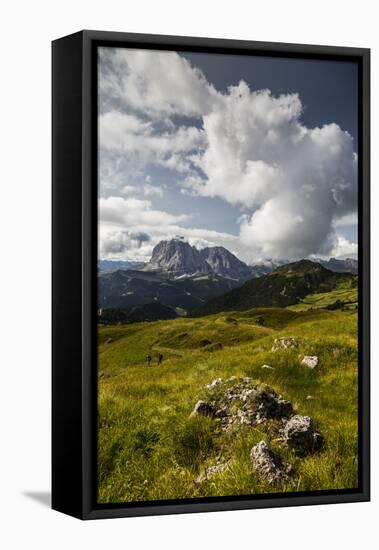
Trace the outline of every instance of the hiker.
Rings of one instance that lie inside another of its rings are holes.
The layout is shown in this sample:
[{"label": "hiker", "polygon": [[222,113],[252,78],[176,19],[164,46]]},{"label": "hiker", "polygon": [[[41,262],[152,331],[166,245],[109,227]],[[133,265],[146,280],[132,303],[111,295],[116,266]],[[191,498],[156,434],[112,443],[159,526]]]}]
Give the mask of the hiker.
[{"label": "hiker", "polygon": [[146,358],[146,365],[149,367],[151,363],[152,359],[151,355],[147,355]]},{"label": "hiker", "polygon": [[158,365],[161,365],[163,361],[163,355],[160,353],[158,353]]}]

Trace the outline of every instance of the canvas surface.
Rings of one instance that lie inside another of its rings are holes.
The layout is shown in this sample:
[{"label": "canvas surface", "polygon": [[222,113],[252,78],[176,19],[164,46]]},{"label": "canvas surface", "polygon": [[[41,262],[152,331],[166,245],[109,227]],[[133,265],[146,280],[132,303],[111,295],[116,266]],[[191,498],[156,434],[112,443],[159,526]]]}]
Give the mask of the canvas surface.
[{"label": "canvas surface", "polygon": [[102,47],[98,52],[98,410],[98,503],[115,503],[311,491],[355,489],[358,485],[358,246],[357,230],[358,72],[356,63]]}]

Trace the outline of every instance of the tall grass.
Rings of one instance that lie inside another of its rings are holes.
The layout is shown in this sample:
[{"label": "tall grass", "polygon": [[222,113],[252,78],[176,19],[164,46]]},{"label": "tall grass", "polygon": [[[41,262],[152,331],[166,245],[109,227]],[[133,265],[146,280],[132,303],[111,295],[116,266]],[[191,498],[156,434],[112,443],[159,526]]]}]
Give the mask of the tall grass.
[{"label": "tall grass", "polygon": [[[275,308],[237,312],[194,319],[186,318],[149,323],[99,328],[99,385],[98,498],[101,503],[209,496],[251,494],[264,492],[353,488],[357,486],[357,313],[352,311],[307,310],[297,312]],[[189,417],[197,400],[205,395],[204,387],[216,377],[227,378],[233,375],[252,377],[259,382],[267,383],[292,402],[297,412],[310,415],[325,436],[325,448],[316,455],[300,459],[294,456],[278,442],[275,426],[263,424],[253,428],[245,426],[230,432],[221,431],[218,423],[210,418]],[[259,479],[252,470],[249,456],[251,447],[264,438],[293,467],[291,482],[277,486],[271,486]],[[271,352],[273,341],[277,336],[291,336],[304,341],[300,349]],[[207,467],[221,460],[230,460],[230,468],[201,484],[195,481]],[[312,371],[301,365],[299,355],[319,355],[320,366]],[[203,340],[222,344],[222,348],[209,352]],[[153,357],[152,367],[145,366],[146,353]],[[163,365],[157,366],[158,352],[164,353]],[[275,370],[261,369],[263,363],[272,366]]]}]

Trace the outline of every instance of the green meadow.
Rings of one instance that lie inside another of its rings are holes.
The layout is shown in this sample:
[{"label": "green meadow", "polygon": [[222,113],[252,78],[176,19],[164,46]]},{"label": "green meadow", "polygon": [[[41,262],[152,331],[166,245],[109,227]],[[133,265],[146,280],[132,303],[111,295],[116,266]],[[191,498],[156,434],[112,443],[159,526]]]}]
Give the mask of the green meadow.
[{"label": "green meadow", "polygon": [[[353,488],[357,486],[358,407],[357,334],[357,307],[329,310],[323,308],[341,298],[329,294],[308,296],[297,306],[289,308],[257,308],[242,312],[231,312],[197,318],[179,318],[172,320],[99,327],[98,410],[98,502],[109,503],[214,496],[248,495],[260,493]],[[291,402],[296,412],[310,416],[325,438],[325,445],[319,453],[302,458],[296,456],[283,446],[269,422],[252,427],[246,424],[225,433],[214,419],[202,416],[190,416],[196,402],[206,396],[205,386],[218,377],[225,379],[232,376],[248,376],[261,383],[266,383]],[[274,486],[263,482],[252,469],[249,455],[251,447],[263,439],[294,468],[290,481]],[[230,468],[206,481],[197,482],[198,475],[221,459],[230,461]],[[297,349],[271,351],[274,339],[281,336],[297,338],[302,346]],[[312,370],[301,364],[302,355],[318,355],[320,365]],[[356,304],[356,295],[350,294],[346,301]],[[145,358],[148,353],[152,356],[151,366],[146,365]],[[157,365],[158,353],[163,354],[163,364]],[[274,369],[261,369],[264,364]]]},{"label": "green meadow", "polygon": [[357,289],[353,287],[349,287],[348,285],[341,285],[341,287],[329,292],[313,294],[307,296],[297,304],[288,307],[293,311],[302,311],[314,308],[316,309],[330,307],[339,302],[344,309],[348,309],[357,310]]}]

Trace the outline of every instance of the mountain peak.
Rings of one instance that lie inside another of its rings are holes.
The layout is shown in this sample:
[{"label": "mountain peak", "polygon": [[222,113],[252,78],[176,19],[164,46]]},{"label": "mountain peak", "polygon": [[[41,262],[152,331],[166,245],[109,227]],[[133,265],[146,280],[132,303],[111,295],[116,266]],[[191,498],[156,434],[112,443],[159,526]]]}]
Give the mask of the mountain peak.
[{"label": "mountain peak", "polygon": [[144,269],[147,270],[164,271],[172,274],[176,276],[187,274],[204,273],[204,266],[198,250],[187,242],[180,239],[173,239],[161,241],[154,247],[150,261],[146,265]]},{"label": "mountain peak", "polygon": [[173,239],[161,241],[154,247],[151,258],[144,268],[149,271],[153,270],[166,272],[176,277],[186,275],[215,274],[230,278],[245,279],[252,275],[252,270],[243,262],[225,248],[221,246],[209,247],[200,250],[181,239]]},{"label": "mountain peak", "polygon": [[311,260],[303,259],[298,261],[289,263],[278,267],[273,270],[271,274],[288,274],[295,273],[299,275],[314,272],[327,272],[331,271],[324,267],[320,264]]},{"label": "mountain peak", "polygon": [[246,278],[252,275],[252,270],[245,263],[240,260],[233,254],[225,248],[221,246],[216,246],[214,247],[208,247],[201,250],[200,254],[213,272],[223,276],[235,278]]}]

